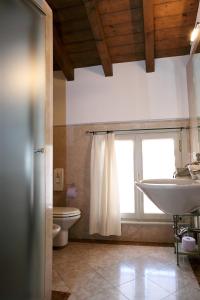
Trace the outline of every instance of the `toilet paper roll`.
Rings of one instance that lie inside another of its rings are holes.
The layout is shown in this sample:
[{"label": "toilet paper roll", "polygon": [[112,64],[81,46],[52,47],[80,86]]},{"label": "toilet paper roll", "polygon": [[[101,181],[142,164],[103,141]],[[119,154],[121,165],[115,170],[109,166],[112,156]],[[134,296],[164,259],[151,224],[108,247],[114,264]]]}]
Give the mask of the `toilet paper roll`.
[{"label": "toilet paper roll", "polygon": [[188,236],[184,236],[182,239],[182,249],[185,251],[194,251],[196,246],[196,240],[192,237]]}]

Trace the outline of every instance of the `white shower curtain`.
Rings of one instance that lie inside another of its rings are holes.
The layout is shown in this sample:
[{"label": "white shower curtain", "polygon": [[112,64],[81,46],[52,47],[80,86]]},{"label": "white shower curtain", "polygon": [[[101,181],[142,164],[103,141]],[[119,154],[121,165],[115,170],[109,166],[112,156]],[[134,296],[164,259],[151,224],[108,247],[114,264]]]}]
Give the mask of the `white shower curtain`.
[{"label": "white shower curtain", "polygon": [[109,133],[105,135],[93,135],[92,147],[91,154],[91,180],[90,215],[90,234],[98,233],[104,236],[115,235],[121,235],[120,201],[119,198],[117,171],[115,148],[114,142],[115,140],[115,136],[113,133]]}]

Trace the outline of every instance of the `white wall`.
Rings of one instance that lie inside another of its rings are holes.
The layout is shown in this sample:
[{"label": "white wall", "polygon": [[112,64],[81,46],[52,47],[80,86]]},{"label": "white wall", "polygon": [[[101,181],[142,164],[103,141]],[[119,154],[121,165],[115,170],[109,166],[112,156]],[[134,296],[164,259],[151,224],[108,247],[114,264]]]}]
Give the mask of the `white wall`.
[{"label": "white wall", "polygon": [[[200,133],[198,128],[200,119],[200,88],[199,84],[200,76],[200,53],[196,53],[195,49],[197,45],[197,43],[199,43],[198,39],[196,40],[195,40],[191,48],[191,53],[195,53],[190,57],[190,61],[187,67],[187,77],[188,91],[189,105],[190,127],[190,133],[191,159],[192,161],[196,160],[196,153],[200,153]],[[197,22],[195,23],[200,22],[200,6],[199,4],[198,11],[196,21]]]},{"label": "white wall", "polygon": [[[173,119],[180,118],[188,118],[188,99],[187,92],[186,71],[185,67],[189,56],[184,56],[180,57],[166,58],[156,60],[155,73],[145,73],[145,61],[116,64],[113,65],[114,73],[113,77],[104,77],[101,66],[78,69],[75,70],[75,81],[67,83],[67,124],[74,124],[103,122],[121,122],[141,120]],[[57,93],[55,90],[55,107],[59,106]]]}]

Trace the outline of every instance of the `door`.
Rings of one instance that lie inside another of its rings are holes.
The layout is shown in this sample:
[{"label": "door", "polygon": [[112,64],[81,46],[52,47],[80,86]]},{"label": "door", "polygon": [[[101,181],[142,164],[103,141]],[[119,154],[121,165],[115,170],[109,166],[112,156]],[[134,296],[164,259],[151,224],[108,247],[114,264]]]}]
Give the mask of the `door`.
[{"label": "door", "polygon": [[45,111],[47,90],[46,75],[46,17],[43,11],[36,5],[36,1],[16,0],[2,0],[0,4],[0,63],[1,67],[0,92],[0,217],[0,236],[1,240],[0,255],[0,299],[9,300],[39,300],[45,299],[45,279],[46,223],[46,197],[45,193],[46,177],[45,171],[46,159],[46,135],[45,131],[46,125]]}]

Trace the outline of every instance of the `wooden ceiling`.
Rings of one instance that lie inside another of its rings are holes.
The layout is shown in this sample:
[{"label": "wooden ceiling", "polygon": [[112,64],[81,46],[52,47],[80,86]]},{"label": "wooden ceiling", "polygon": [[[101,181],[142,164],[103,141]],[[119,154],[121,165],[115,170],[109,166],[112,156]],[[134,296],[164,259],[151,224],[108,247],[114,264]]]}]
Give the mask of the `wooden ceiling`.
[{"label": "wooden ceiling", "polygon": [[146,59],[146,72],[153,72],[155,69],[155,58],[175,56],[189,54],[190,48],[190,35],[195,23],[198,7],[199,0],[47,0],[53,11],[54,19],[54,69],[61,69],[68,80],[74,80],[74,69],[78,68],[98,65],[102,65],[105,76],[113,76],[112,64],[117,63],[141,60]]}]

